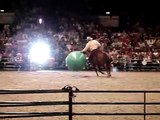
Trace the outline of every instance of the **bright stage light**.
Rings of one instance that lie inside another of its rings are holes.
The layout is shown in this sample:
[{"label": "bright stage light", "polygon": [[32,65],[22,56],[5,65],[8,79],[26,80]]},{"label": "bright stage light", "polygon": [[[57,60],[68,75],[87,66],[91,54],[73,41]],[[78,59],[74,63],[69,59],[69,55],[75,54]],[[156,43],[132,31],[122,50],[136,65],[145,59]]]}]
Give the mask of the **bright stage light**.
[{"label": "bright stage light", "polygon": [[106,12],[107,15],[111,14],[109,13],[111,12]]},{"label": "bright stage light", "polygon": [[39,18],[39,24],[42,24],[43,20],[42,18]]},{"label": "bright stage light", "polygon": [[33,45],[30,50],[29,54],[30,62],[40,64],[45,64],[45,63],[51,56],[51,52],[50,47],[47,43],[41,42],[40,42],[33,44]]},{"label": "bright stage light", "polygon": [[4,12],[3,8],[2,10],[1,8],[0,12]]}]

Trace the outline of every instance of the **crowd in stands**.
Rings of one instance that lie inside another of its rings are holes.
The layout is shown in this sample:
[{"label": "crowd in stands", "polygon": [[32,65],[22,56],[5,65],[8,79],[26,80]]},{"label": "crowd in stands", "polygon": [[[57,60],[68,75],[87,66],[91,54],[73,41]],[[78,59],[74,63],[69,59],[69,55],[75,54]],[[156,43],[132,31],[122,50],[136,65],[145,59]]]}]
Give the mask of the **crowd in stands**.
[{"label": "crowd in stands", "polygon": [[[125,30],[121,31],[115,30],[115,31],[109,28],[106,28],[101,25],[95,17],[83,17],[76,15],[72,14],[71,16],[63,16],[56,13],[55,16],[55,20],[51,23],[44,20],[41,25],[38,22],[38,17],[29,16],[29,15],[24,15],[23,19],[19,20],[16,24],[12,25],[4,25],[3,29],[0,32],[0,60],[2,61],[3,58],[9,58],[10,62],[21,61],[20,54],[24,61],[28,61],[28,54],[31,44],[36,41],[41,40],[49,42],[52,47],[52,56],[54,59],[54,63],[53,67],[65,67],[65,59],[68,54],[72,51],[78,50],[82,50],[87,41],[86,42],[86,37],[90,35],[93,39],[97,39],[102,45],[102,49],[108,53],[113,58],[113,63],[117,64],[122,57],[123,62],[129,62],[136,59],[141,60],[147,62],[151,62],[155,61],[159,65],[160,55],[160,32],[152,32],[153,30],[143,28],[143,31],[139,31],[135,29],[129,30],[131,31]],[[34,14],[35,14],[35,11],[31,11],[30,15]]]}]

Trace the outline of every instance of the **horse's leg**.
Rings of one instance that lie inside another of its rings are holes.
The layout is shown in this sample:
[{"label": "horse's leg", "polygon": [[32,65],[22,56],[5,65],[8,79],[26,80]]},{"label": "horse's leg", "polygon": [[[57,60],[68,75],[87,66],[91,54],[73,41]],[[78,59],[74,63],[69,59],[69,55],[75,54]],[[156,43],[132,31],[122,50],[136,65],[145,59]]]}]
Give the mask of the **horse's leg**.
[{"label": "horse's leg", "polygon": [[99,70],[100,73],[104,74],[106,73],[102,72],[101,66],[98,66]]},{"label": "horse's leg", "polygon": [[95,66],[95,71],[97,75],[98,76],[99,76],[98,72],[96,67]]},{"label": "horse's leg", "polygon": [[97,68],[94,64],[93,66],[94,68],[97,76],[99,76]]},{"label": "horse's leg", "polygon": [[110,65],[106,65],[106,70],[109,77],[111,76],[111,66]]},{"label": "horse's leg", "polygon": [[106,58],[105,64],[106,62],[105,66],[107,73],[110,78],[111,74],[111,61],[112,61],[110,57],[106,54],[107,55]]}]

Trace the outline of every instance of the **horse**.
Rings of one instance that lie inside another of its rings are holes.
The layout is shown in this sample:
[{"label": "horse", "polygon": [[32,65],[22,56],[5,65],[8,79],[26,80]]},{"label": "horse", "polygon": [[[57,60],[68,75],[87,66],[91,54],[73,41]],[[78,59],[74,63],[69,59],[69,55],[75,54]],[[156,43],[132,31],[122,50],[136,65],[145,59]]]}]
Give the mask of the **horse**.
[{"label": "horse", "polygon": [[105,54],[105,52],[98,49],[93,49],[95,50],[91,51],[88,59],[90,63],[93,67],[94,68],[97,75],[98,76],[99,76],[98,72],[103,73],[101,74],[105,74],[106,73],[102,72],[102,69],[105,69],[109,77],[111,76],[111,59],[107,54],[106,52]]}]

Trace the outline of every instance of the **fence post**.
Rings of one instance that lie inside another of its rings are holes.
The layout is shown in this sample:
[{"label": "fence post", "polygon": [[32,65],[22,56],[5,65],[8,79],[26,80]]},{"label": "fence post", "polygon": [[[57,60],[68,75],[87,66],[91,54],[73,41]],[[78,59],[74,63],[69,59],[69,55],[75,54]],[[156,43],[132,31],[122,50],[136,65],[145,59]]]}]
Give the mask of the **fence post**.
[{"label": "fence post", "polygon": [[68,88],[69,94],[69,120],[72,120],[72,100],[73,94],[72,87],[69,86]]},{"label": "fence post", "polygon": [[146,92],[144,90],[144,120],[146,120]]}]

